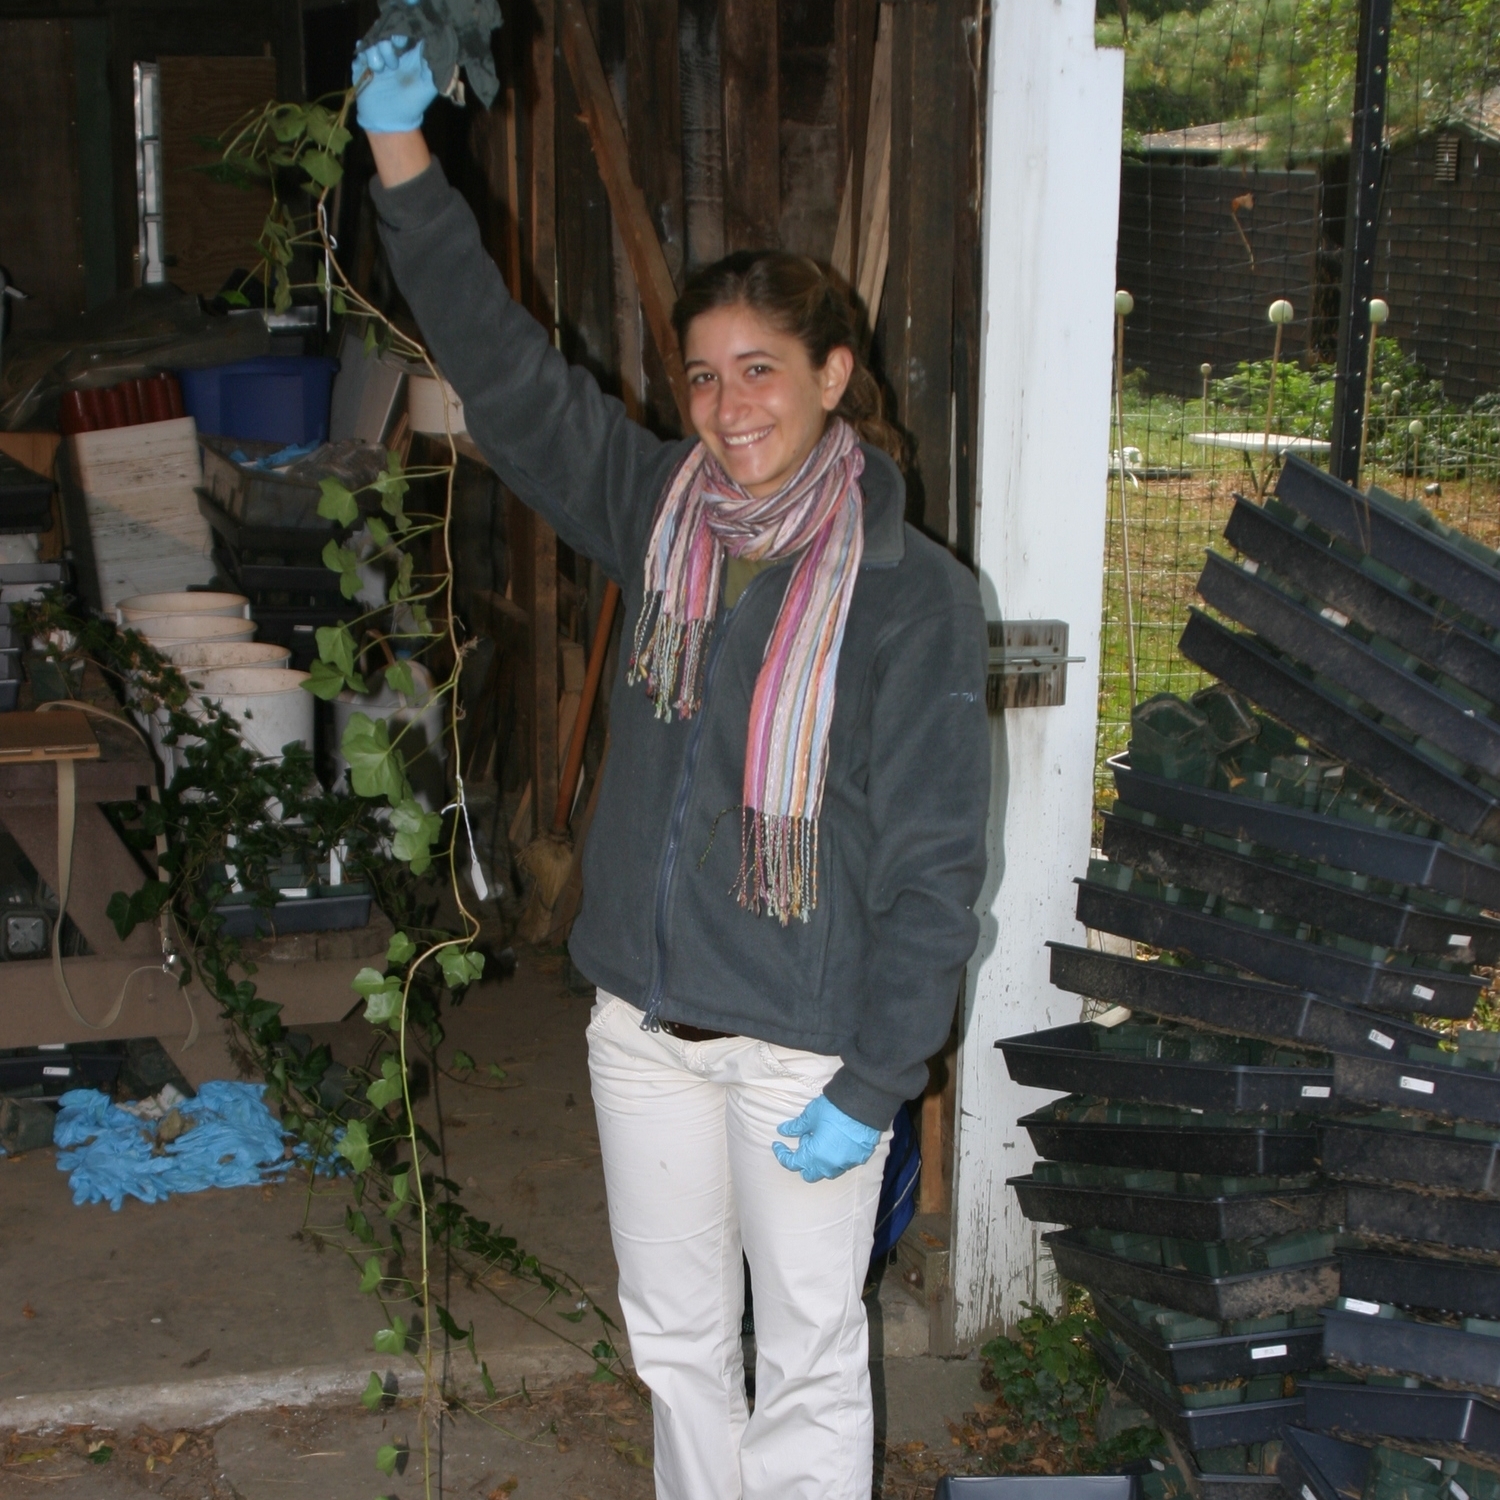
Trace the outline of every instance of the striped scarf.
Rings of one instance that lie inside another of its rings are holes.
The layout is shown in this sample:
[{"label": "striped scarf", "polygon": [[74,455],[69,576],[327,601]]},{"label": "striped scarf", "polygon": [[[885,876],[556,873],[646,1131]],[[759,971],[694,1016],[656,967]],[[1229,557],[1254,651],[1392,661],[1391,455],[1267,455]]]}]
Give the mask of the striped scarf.
[{"label": "striped scarf", "polygon": [[735,893],[742,906],[787,924],[794,917],[806,922],[817,903],[817,839],[839,654],[863,547],[863,516],[857,481],[865,464],[853,428],[836,416],[798,473],[774,495],[755,499],[729,478],[702,442],[689,455],[666,492],[655,520],[645,563],[645,599],[636,627],[627,681],[644,681],[658,718],[691,717],[701,706],[704,668],[726,553],[757,562],[797,556],[760,668],[751,704],[743,780],[742,861]]}]

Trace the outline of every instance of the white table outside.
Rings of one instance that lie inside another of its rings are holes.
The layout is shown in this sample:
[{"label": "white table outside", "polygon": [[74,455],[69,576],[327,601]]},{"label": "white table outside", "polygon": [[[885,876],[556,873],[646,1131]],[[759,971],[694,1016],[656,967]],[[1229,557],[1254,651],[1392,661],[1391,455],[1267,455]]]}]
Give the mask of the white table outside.
[{"label": "white table outside", "polygon": [[1332,447],[1328,441],[1311,438],[1259,432],[1190,433],[1187,440],[1194,445],[1240,451],[1248,455],[1273,456],[1279,459],[1289,453],[1306,454],[1328,454]]}]

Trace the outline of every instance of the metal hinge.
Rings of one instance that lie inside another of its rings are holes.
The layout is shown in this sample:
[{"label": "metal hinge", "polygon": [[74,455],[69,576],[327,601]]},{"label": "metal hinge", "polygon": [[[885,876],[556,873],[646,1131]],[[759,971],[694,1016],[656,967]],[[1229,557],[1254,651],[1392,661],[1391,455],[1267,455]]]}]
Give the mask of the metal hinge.
[{"label": "metal hinge", "polygon": [[1082,662],[1085,658],[1068,654],[1069,624],[1058,620],[989,621],[989,663],[987,681],[987,705],[993,711],[1011,708],[1057,706],[1065,702],[1068,663]]}]

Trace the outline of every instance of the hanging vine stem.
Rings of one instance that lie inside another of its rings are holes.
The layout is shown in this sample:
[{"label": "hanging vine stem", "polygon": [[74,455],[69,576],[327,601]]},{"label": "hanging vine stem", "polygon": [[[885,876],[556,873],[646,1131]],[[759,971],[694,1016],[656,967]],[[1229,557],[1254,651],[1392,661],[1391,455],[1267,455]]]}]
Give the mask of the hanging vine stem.
[{"label": "hanging vine stem", "polygon": [[[115,681],[139,715],[156,714],[182,763],[159,801],[117,809],[126,836],[143,847],[164,829],[173,840],[156,880],[110,901],[110,914],[121,933],[168,910],[186,926],[194,972],[222,1007],[310,1163],[304,1235],[342,1251],[360,1270],[360,1288],[378,1297],[386,1322],[373,1341],[378,1354],[407,1354],[412,1333],[392,1302],[414,1303],[422,1324],[418,1349],[423,1378],[419,1415],[425,1495],[432,1500],[434,1427],[450,1402],[479,1416],[500,1400],[474,1339],[433,1296],[433,1251],[439,1247],[468,1283],[593,1360],[597,1379],[623,1379],[645,1400],[614,1348],[615,1325],[572,1276],[545,1264],[462,1206],[460,1185],[425,1168],[444,1154],[417,1118],[411,1082],[417,1048],[438,1073],[441,990],[460,991],[483,973],[483,955],[473,950],[482,929],[462,890],[459,843],[468,837],[462,773],[460,674],[471,643],[460,638],[453,598],[452,508],[458,452],[444,401],[448,464],[408,470],[395,452],[375,481],[356,489],[325,478],[318,514],[348,532],[361,520],[375,550],[364,555],[332,538],[322,556],[350,600],[362,591],[361,567],[385,561],[396,569],[383,606],[316,632],[318,654],[305,687],[322,699],[365,690],[358,632],[383,641],[371,623],[388,609],[398,613],[390,633],[448,648],[450,667],[427,700],[446,703],[458,810],[442,849],[442,814],[427,812],[414,796],[401,746],[414,721],[391,733],[387,721],[355,712],[341,742],[354,797],[318,790],[307,750],[290,746],[281,762],[262,761],[243,745],[235,721],[207,702],[195,706],[185,679],[136,634],[80,617],[54,599],[36,609],[29,628],[57,654],[91,658]],[[340,846],[396,927],[382,969],[363,967],[352,983],[377,1034],[368,1056],[330,1107],[327,1096],[334,1065],[326,1047],[300,1052],[286,1040],[277,1005],[256,993],[253,961],[237,940],[224,937],[214,908],[232,890],[227,865],[263,909],[275,903],[266,873],[287,843],[288,827],[298,827],[318,858]],[[381,346],[420,363],[439,381],[432,358],[351,284],[329,229],[328,197],[342,179],[353,89],[309,105],[270,103],[227,134],[212,176],[269,190],[272,200],[257,247],[263,263],[227,299],[248,307],[245,287],[258,279],[275,309],[287,309],[297,289],[316,288],[331,313],[365,319],[366,350]],[[354,1203],[344,1211],[344,1237],[310,1223],[317,1167],[339,1157],[353,1174]],[[436,1365],[433,1316],[447,1339],[469,1348],[489,1405],[478,1408],[442,1385]],[[418,887],[437,857],[460,918],[458,933],[432,927]],[[446,489],[442,516],[405,511],[410,483],[441,477]],[[442,572],[417,579],[411,545],[440,536]],[[279,179],[299,172],[314,211],[301,223],[280,190]],[[592,1311],[600,1336],[590,1347],[540,1317],[548,1308],[576,1326]],[[545,1294],[536,1308],[490,1284],[498,1270]],[[416,687],[409,661],[393,658],[384,669],[387,685],[412,696]],[[405,1276],[404,1222],[419,1236],[416,1276]],[[373,1371],[362,1399],[374,1411],[388,1399],[383,1380]],[[313,253],[319,262],[312,282],[293,280],[298,254]],[[402,1463],[402,1450],[387,1443],[375,1459],[387,1475]],[[365,1210],[378,1204],[389,1228],[383,1240]],[[428,605],[444,611],[441,630],[430,619]]]}]

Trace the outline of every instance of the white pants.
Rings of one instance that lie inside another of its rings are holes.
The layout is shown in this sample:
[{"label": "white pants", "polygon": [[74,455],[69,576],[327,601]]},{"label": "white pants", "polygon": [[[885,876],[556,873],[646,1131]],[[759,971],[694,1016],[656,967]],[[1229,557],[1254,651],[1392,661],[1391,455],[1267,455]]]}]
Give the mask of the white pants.
[{"label": "white pants", "polygon": [[[622,1305],[635,1368],[653,1394],[657,1500],[867,1500],[871,1493],[873,1432],[866,1317],[861,1299],[889,1133],[866,1165],[813,1185],[780,1165],[770,1150],[778,1124],[796,1116],[838,1070],[839,1059],[741,1038],[692,1043],[641,1029],[642,1012],[601,990],[588,1029],[590,1066]],[[751,1269],[757,1349],[755,1413],[747,1421],[740,1333],[743,1304],[742,1248]]]}]

